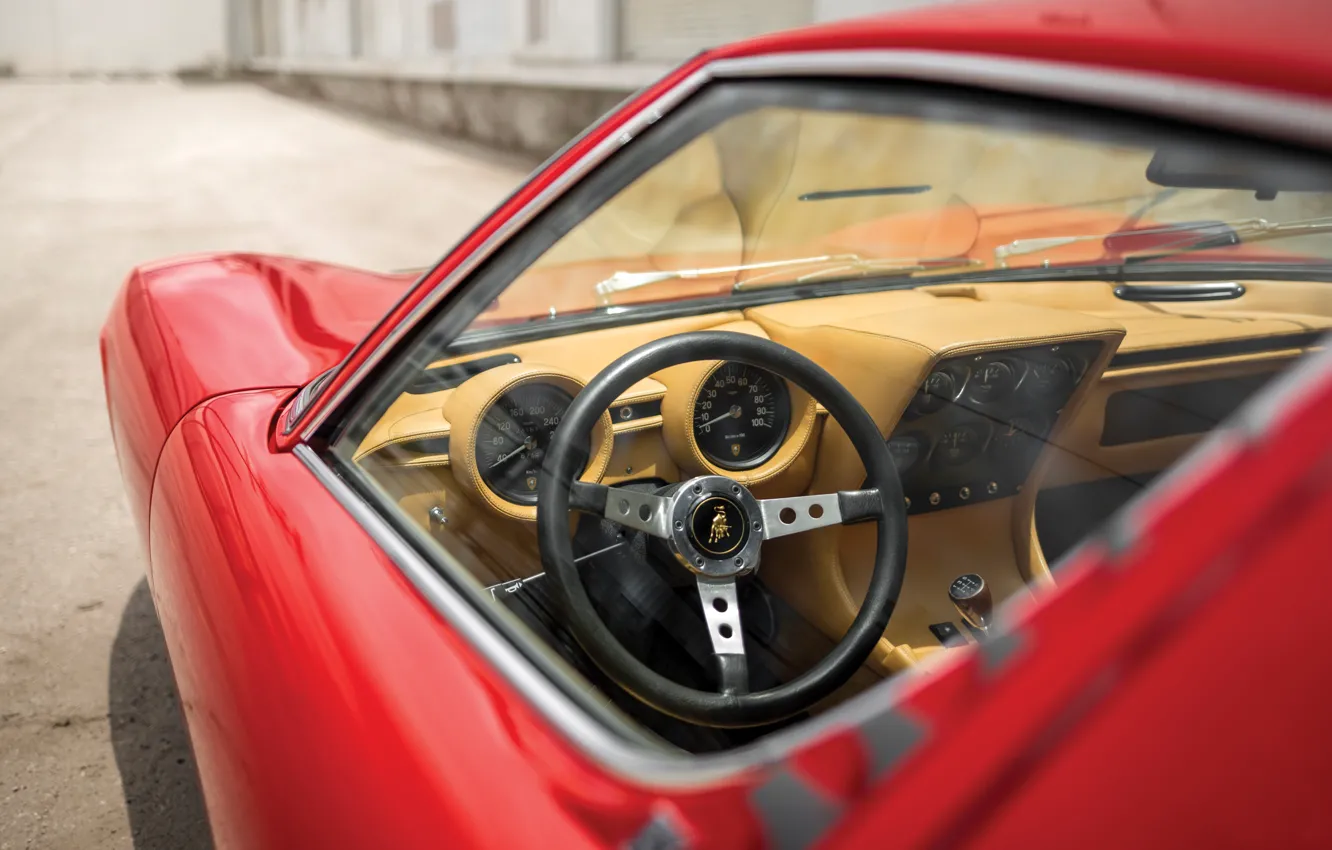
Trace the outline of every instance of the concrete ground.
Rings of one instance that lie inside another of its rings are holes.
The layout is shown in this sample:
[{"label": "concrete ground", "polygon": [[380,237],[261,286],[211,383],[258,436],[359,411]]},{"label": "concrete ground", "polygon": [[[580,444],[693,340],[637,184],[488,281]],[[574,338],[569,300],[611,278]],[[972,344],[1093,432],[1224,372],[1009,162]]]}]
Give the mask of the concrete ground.
[{"label": "concrete ground", "polygon": [[356,121],[252,87],[165,83],[69,84],[0,83],[0,848],[190,848],[210,843],[159,627],[142,580],[144,560],[125,506],[104,408],[97,343],[98,328],[125,273],[137,262],[179,253],[229,248],[280,252],[384,269],[429,265],[518,182],[525,166]]}]

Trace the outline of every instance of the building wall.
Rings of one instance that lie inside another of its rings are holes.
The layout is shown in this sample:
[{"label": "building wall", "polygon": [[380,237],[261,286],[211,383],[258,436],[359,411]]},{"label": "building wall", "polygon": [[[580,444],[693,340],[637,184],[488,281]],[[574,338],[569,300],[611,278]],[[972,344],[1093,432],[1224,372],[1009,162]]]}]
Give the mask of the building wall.
[{"label": "building wall", "polygon": [[245,0],[247,21],[237,24],[236,55],[253,74],[274,87],[493,147],[545,157],[633,91],[653,81],[678,62],[707,47],[777,29],[948,0]]},{"label": "building wall", "polygon": [[228,25],[227,0],[9,0],[0,0],[0,65],[21,74],[140,73],[163,73],[225,66],[228,55]]},{"label": "building wall", "polygon": [[591,65],[617,62],[673,64],[708,46],[772,30],[945,0],[0,0],[0,67],[11,66],[20,73],[61,74],[88,72],[168,72],[241,63],[253,58],[334,61],[370,60],[381,64],[430,62],[541,65]]},{"label": "building wall", "polygon": [[800,26],[815,21],[813,0],[639,0],[623,0],[620,10],[620,54],[624,59],[671,62],[680,60],[716,44],[756,35],[763,32]]},{"label": "building wall", "polygon": [[280,12],[254,16],[256,20],[280,18],[282,31],[276,53],[272,37],[257,31],[250,40],[250,56],[287,59],[372,59],[381,61],[456,58],[536,64],[589,64],[621,61],[673,64],[710,46],[775,30],[949,0],[248,0]]}]

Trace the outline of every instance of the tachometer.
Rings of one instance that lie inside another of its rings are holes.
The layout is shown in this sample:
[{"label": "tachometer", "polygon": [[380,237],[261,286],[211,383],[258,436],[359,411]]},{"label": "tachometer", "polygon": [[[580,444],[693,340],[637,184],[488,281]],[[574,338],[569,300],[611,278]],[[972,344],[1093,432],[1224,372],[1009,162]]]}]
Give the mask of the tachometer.
[{"label": "tachometer", "polygon": [[532,504],[536,502],[541,466],[546,450],[572,399],[563,389],[546,383],[532,382],[517,386],[501,397],[487,410],[478,429],[476,441],[477,467],[485,484],[498,495],[515,503]]},{"label": "tachometer", "polygon": [[785,438],[790,422],[790,398],[785,382],[763,369],[739,363],[727,362],[715,369],[706,379],[694,403],[693,434],[700,451],[713,465],[730,470],[747,469],[759,465],[774,454]]}]

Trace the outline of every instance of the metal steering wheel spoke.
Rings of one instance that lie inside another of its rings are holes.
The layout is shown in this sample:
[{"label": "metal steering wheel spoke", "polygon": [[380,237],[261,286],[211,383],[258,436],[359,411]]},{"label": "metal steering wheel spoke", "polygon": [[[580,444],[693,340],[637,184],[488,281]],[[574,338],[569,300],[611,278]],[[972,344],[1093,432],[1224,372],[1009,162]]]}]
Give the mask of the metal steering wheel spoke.
[{"label": "metal steering wheel spoke", "polygon": [[[583,492],[593,496],[588,505],[590,513],[596,513],[617,524],[643,532],[651,536],[666,539],[671,538],[671,500],[662,496],[621,488],[611,488],[600,485],[582,484]],[[593,487],[601,489],[605,493],[594,493]],[[571,502],[575,508],[582,506]]]},{"label": "metal steering wheel spoke", "polygon": [[836,524],[848,524],[877,518],[883,514],[878,489],[870,489],[786,498],[759,500],[764,529],[764,539],[771,539]]},{"label": "metal steering wheel spoke", "polygon": [[737,586],[734,578],[716,579],[697,575],[696,580],[705,620],[718,666],[722,694],[745,694],[749,692],[747,661],[742,631]]}]

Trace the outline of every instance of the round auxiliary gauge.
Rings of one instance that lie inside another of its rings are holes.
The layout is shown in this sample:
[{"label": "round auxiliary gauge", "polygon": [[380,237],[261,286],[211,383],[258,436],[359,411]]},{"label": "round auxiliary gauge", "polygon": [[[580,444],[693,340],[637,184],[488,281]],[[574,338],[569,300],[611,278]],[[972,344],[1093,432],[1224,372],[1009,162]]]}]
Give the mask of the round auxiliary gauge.
[{"label": "round auxiliary gauge", "polygon": [[754,468],[771,457],[784,440],[790,423],[790,397],[785,382],[763,369],[735,362],[727,362],[716,368],[705,380],[694,403],[693,418],[693,435],[700,451],[709,462],[723,469],[736,470]]},{"label": "round auxiliary gauge", "polygon": [[914,467],[926,450],[926,441],[922,435],[915,433],[908,433],[892,437],[886,445],[899,474],[904,474]]},{"label": "round auxiliary gauge", "polygon": [[1014,418],[1010,422],[997,424],[989,450],[991,456],[1000,460],[1010,460],[1016,463],[1025,461],[1027,452],[1039,449],[1044,442],[1050,426],[1048,421],[1041,417],[1023,416]]},{"label": "round auxiliary gauge", "polygon": [[1008,396],[1017,383],[1018,375],[1013,365],[1003,360],[994,360],[974,370],[968,386],[968,394],[973,401],[982,403],[998,401]]},{"label": "round auxiliary gauge", "polygon": [[922,384],[911,406],[910,414],[921,415],[936,412],[949,402],[956,398],[965,380],[965,373],[960,373],[950,366],[930,373]]},{"label": "round auxiliary gauge", "polygon": [[479,426],[476,439],[476,464],[484,483],[497,494],[510,501],[522,504],[535,504],[542,462],[553,435],[572,399],[564,390],[551,384],[532,382],[517,386],[501,397],[487,410]]},{"label": "round auxiliary gauge", "polygon": [[1054,397],[1066,391],[1073,384],[1074,370],[1072,365],[1065,357],[1056,359],[1032,361],[1022,389],[1027,392],[1040,397]]},{"label": "round auxiliary gauge", "polygon": [[984,446],[986,435],[981,426],[963,423],[945,431],[940,437],[933,456],[938,463],[949,466],[959,466],[972,460],[980,454]]}]

